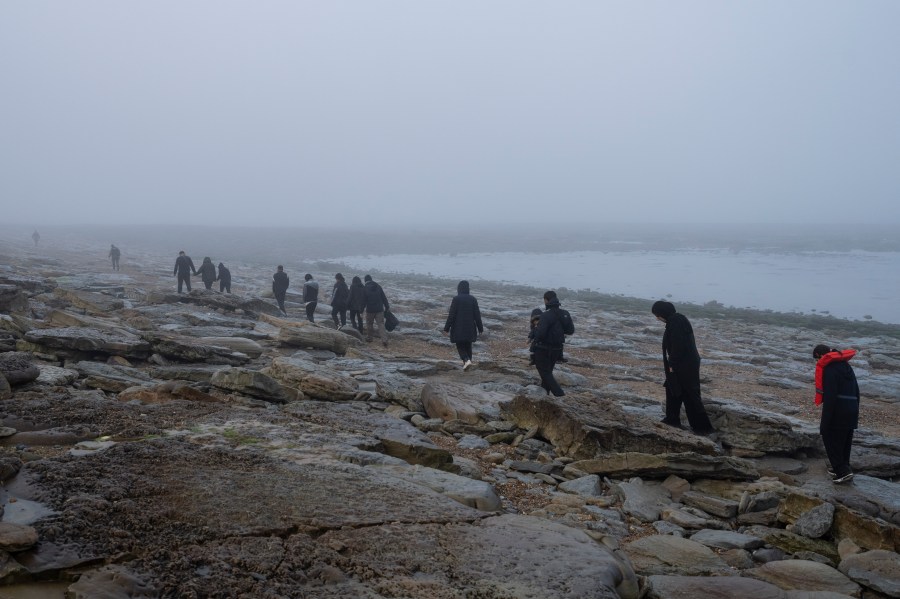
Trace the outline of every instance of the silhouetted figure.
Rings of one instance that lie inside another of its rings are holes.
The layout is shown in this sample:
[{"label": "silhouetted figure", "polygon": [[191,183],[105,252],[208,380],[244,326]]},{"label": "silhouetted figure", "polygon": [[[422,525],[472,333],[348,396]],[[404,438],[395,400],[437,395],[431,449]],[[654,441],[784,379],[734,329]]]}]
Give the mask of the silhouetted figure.
[{"label": "silhouetted figure", "polygon": [[[336,327],[340,328],[346,324],[346,317],[349,295],[349,289],[345,281],[344,276],[340,273],[335,274],[335,283],[332,292],[330,303],[332,307],[332,319]],[[337,317],[340,316],[340,324]]]},{"label": "silhouetted figure", "polygon": [[37,247],[41,237],[37,230],[35,230],[31,236],[34,242],[35,246],[36,247]]},{"label": "silhouetted figure", "polygon": [[473,366],[472,357],[472,345],[479,333],[483,333],[483,326],[477,299],[469,293],[470,289],[468,281],[463,280],[459,282],[456,295],[451,302],[447,320],[443,331],[445,335],[449,334],[451,342],[455,343],[460,357],[463,362],[463,370],[467,370]]},{"label": "silhouetted figure", "polygon": [[220,282],[219,288],[220,292],[231,293],[231,274],[229,269],[221,262],[218,265],[218,273],[216,280]]},{"label": "silhouetted figure", "polygon": [[305,304],[307,318],[310,322],[314,322],[314,313],[317,305],[319,286],[311,274],[306,274],[304,278],[305,282],[303,288],[303,300]]},{"label": "silhouetted figure", "polygon": [[365,289],[359,276],[354,276],[351,282],[349,289],[348,306],[350,316],[351,326],[355,327],[362,335],[364,332],[362,314],[366,308],[366,304]]},{"label": "silhouetted figure", "polygon": [[216,279],[216,268],[212,262],[210,257],[204,257],[202,264],[195,274],[199,274],[207,290],[210,290]]},{"label": "silhouetted figure", "polygon": [[284,267],[279,265],[276,272],[273,276],[272,290],[282,314],[287,316],[284,303],[287,290],[289,286],[289,279],[287,275],[284,271]]},{"label": "silhouetted figure", "polygon": [[850,456],[854,431],[858,427],[860,396],[859,387],[854,371],[848,361],[858,353],[852,349],[839,351],[821,343],[814,348],[813,356],[817,361],[815,373],[816,405],[821,405],[820,432],[831,467],[829,473],[834,483],[848,483],[854,476],[850,466]]},{"label": "silhouetted figure", "polygon": [[681,407],[683,403],[691,428],[698,434],[705,435],[715,432],[702,403],[699,370],[701,361],[691,324],[685,316],[677,312],[673,304],[666,301],[656,301],[650,310],[658,319],[666,324],[662,344],[665,375],[666,402],[665,417],[661,422],[676,427],[681,427],[680,417]]},{"label": "silhouetted figure", "polygon": [[112,243],[108,256],[111,259],[113,270],[119,271],[119,262],[121,253],[119,249]]},{"label": "silhouetted figure", "polygon": [[544,293],[543,299],[546,309],[541,314],[540,319],[534,331],[532,347],[535,365],[541,379],[541,385],[549,396],[550,392],[555,396],[561,396],[566,395],[553,375],[553,369],[562,356],[565,337],[574,333],[574,325],[570,315],[566,310],[562,310],[556,293],[551,290]]},{"label": "silhouetted figure", "polygon": [[192,272],[196,274],[196,270],[190,257],[186,255],[184,251],[180,251],[175,263],[174,274],[178,279],[178,293],[182,293],[182,289],[183,283],[186,287],[188,293],[191,291],[190,277]]},{"label": "silhouetted figure", "polygon": [[374,323],[378,325],[379,332],[379,336],[384,347],[388,347],[388,333],[384,326],[384,311],[390,309],[388,301],[382,288],[379,284],[373,281],[371,275],[365,275],[364,279],[365,281],[364,287],[366,302],[366,306],[367,342],[371,342],[373,338]]},{"label": "silhouetted figure", "polygon": [[530,326],[528,335],[529,347],[529,365],[534,365],[534,332],[536,329],[543,311],[539,307],[532,310],[530,318]]}]

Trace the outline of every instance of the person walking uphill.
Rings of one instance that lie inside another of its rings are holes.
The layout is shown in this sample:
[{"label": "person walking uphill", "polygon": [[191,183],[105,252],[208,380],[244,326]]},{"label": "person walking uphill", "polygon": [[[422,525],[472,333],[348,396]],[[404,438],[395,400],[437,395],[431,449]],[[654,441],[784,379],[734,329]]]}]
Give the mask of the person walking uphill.
[{"label": "person walking uphill", "polygon": [[282,265],[278,265],[276,273],[273,276],[272,290],[282,314],[287,316],[284,303],[287,290],[289,286],[289,279]]},{"label": "person walking uphill", "polygon": [[[332,307],[331,317],[336,327],[339,328],[345,325],[349,294],[349,289],[342,274],[338,272],[335,276],[335,283],[332,290],[330,304]],[[340,317],[340,322],[338,319],[338,314]]]},{"label": "person walking uphill", "polygon": [[365,292],[366,306],[367,342],[371,342],[373,338],[373,325],[377,324],[379,328],[379,336],[384,347],[388,347],[388,334],[384,326],[384,311],[390,309],[388,301],[382,288],[379,284],[373,281],[371,275],[365,275],[364,294]]},{"label": "person walking uphill", "polygon": [[544,302],[546,309],[541,315],[538,324],[534,330],[532,347],[535,365],[541,379],[541,385],[547,393],[558,397],[566,395],[553,375],[553,370],[557,361],[562,357],[565,335],[574,334],[574,325],[570,315],[566,310],[561,309],[557,294],[551,290],[544,293]]},{"label": "person walking uphill", "polygon": [[305,304],[307,318],[310,322],[314,322],[314,313],[317,305],[319,286],[311,274],[306,274],[304,278],[305,282],[303,288],[303,300]]},{"label": "person walking uphill", "polygon": [[184,251],[180,251],[175,263],[174,274],[178,280],[178,293],[182,293],[182,284],[186,285],[187,292],[191,291],[190,277],[192,272],[196,274],[196,270],[190,257],[186,255]]},{"label": "person walking uphill", "polygon": [[218,273],[216,279],[220,283],[219,288],[219,292],[231,293],[231,274],[229,269],[221,262],[218,265]]},{"label": "person walking uphill", "polygon": [[366,308],[366,302],[365,289],[359,276],[354,276],[349,287],[348,306],[350,317],[351,325],[355,328],[363,335],[364,329],[362,315]]},{"label": "person walking uphill", "polygon": [[210,257],[204,257],[201,267],[194,273],[200,275],[206,289],[210,290],[216,279],[216,268]]},{"label": "person walking uphill", "polygon": [[850,455],[854,431],[858,426],[860,396],[858,383],[854,371],[848,362],[858,353],[852,349],[841,351],[820,344],[813,349],[813,357],[817,360],[815,372],[815,405],[823,407],[820,422],[820,432],[831,467],[829,471],[834,483],[849,482],[854,476],[850,467]]},{"label": "person walking uphill", "polygon": [[112,243],[108,256],[111,260],[113,270],[118,271],[119,269],[119,262],[121,253],[119,249]]},{"label": "person walking uphill", "polygon": [[467,370],[473,366],[472,357],[472,345],[478,334],[483,333],[483,326],[479,306],[476,298],[470,294],[469,282],[464,280],[459,282],[456,295],[451,302],[447,320],[443,331],[444,335],[449,334],[451,342],[455,343],[460,357],[463,362],[463,370]]},{"label": "person walking uphill", "polygon": [[677,311],[672,302],[658,301],[653,304],[651,311],[658,319],[666,324],[662,342],[666,397],[665,417],[662,422],[674,427],[681,427],[680,412],[683,403],[690,426],[694,432],[701,435],[713,434],[714,430],[702,403],[699,371],[701,358],[697,349],[692,327],[688,319]]}]

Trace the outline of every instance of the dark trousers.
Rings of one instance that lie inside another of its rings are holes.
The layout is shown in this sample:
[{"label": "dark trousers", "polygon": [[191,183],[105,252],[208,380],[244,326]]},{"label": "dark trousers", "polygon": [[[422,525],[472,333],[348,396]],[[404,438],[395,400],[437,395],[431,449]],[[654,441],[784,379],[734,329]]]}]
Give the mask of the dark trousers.
[{"label": "dark trousers", "polygon": [[219,291],[222,292],[231,293],[230,282],[226,283],[226,282],[220,280],[220,282]]},{"label": "dark trousers", "polygon": [[346,324],[346,309],[342,309],[333,306],[331,314],[333,320],[336,326],[339,324],[338,317],[340,315],[340,325],[342,326]]},{"label": "dark trousers", "polygon": [[541,385],[549,395],[551,393],[555,396],[563,396],[565,393],[552,374],[556,363],[562,355],[562,349],[543,349],[535,348],[533,355],[536,368],[541,379]]},{"label": "dark trousers", "polygon": [[112,266],[114,270],[119,270],[119,258],[114,258],[116,257],[112,258]]},{"label": "dark trousers", "polygon": [[841,429],[825,428],[820,431],[827,456],[831,464],[833,470],[837,476],[843,476],[851,472],[850,463],[850,455],[854,430],[852,429]]},{"label": "dark trousers", "polygon": [[698,434],[707,434],[715,431],[702,403],[699,375],[699,363],[696,367],[684,366],[676,373],[671,373],[666,384],[666,413],[665,422],[674,426],[680,426],[680,412],[683,404],[691,428]]},{"label": "dark trousers", "polygon": [[360,333],[364,333],[364,325],[362,315],[362,311],[352,310],[352,308],[349,312],[350,316],[351,326],[357,329]]},{"label": "dark trousers", "polygon": [[178,279],[178,293],[182,293],[182,286],[185,285],[187,292],[191,292],[190,274],[182,274],[180,273],[177,275]]},{"label": "dark trousers", "polygon": [[284,304],[286,293],[284,292],[274,292],[275,298],[277,302],[279,308],[283,313],[287,313],[286,312]]},{"label": "dark trousers", "polygon": [[207,290],[211,290],[214,280],[209,280],[211,281],[204,280],[203,282],[205,287]]},{"label": "dark trousers", "polygon": [[456,346],[458,353],[460,357],[463,362],[472,360],[472,341],[460,341],[456,342]]},{"label": "dark trousers", "polygon": [[306,304],[306,312],[307,318],[310,322],[314,322],[314,315],[315,309],[317,305],[317,301],[311,301]]}]

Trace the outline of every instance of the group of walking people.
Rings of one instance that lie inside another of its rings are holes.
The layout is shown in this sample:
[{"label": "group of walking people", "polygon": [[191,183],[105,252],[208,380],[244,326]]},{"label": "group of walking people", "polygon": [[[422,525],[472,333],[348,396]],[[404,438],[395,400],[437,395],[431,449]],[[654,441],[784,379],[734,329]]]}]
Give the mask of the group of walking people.
[{"label": "group of walking people", "polygon": [[210,290],[214,282],[219,281],[219,292],[231,293],[231,272],[221,261],[218,265],[218,271],[210,257],[205,257],[200,267],[196,269],[191,258],[182,249],[176,259],[173,273],[177,278],[177,287],[178,293],[182,293],[183,286],[186,287],[187,292],[191,292],[191,275],[200,276],[206,289]]}]

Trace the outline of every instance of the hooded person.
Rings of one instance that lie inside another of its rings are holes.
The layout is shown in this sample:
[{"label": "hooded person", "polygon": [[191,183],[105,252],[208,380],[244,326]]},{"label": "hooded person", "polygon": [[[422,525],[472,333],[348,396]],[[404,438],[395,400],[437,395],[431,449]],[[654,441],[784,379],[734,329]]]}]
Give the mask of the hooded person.
[{"label": "hooded person", "polygon": [[364,290],[366,301],[366,321],[367,329],[366,342],[372,342],[374,330],[376,323],[378,326],[379,336],[384,347],[388,347],[388,333],[384,325],[384,312],[390,309],[388,301],[382,287],[367,274],[364,278]]},{"label": "hooded person", "polygon": [[[336,328],[342,328],[346,323],[346,316],[348,304],[349,293],[349,289],[342,274],[338,272],[335,276],[335,283],[332,290],[330,304],[332,308],[331,316]],[[337,317],[340,316],[340,323]]]},{"label": "hooded person", "polygon": [[463,370],[467,370],[473,366],[472,357],[472,345],[477,339],[478,334],[483,334],[483,325],[477,299],[470,294],[470,287],[468,281],[463,280],[458,283],[457,294],[451,302],[447,319],[443,331],[445,335],[449,335],[450,341],[456,344],[459,356],[463,363]]},{"label": "hooded person", "polygon": [[672,303],[665,301],[656,301],[650,310],[658,320],[666,324],[662,342],[663,361],[665,376],[666,402],[664,423],[679,428],[681,427],[680,415],[683,404],[691,427],[697,434],[706,435],[713,433],[714,429],[702,403],[699,371],[701,360],[697,347],[692,327],[688,319],[677,311]]},{"label": "hooded person", "polygon": [[272,288],[273,294],[276,299],[279,308],[282,314],[286,316],[285,303],[284,305],[287,290],[289,286],[289,277],[284,271],[283,265],[278,265],[276,272],[273,276]]},{"label": "hooded person", "polygon": [[364,327],[362,315],[366,308],[366,304],[365,289],[362,281],[359,276],[354,276],[349,287],[348,300],[348,306],[351,324],[355,328],[362,334],[364,333]]},{"label": "hooded person", "polygon": [[541,379],[541,385],[547,393],[558,397],[566,395],[553,374],[553,369],[562,356],[565,336],[574,334],[574,325],[570,314],[565,310],[561,309],[559,300],[556,293],[551,290],[544,293],[543,299],[546,309],[541,314],[532,336],[533,341],[532,346],[535,366]]},{"label": "hooded person", "polygon": [[231,274],[229,269],[221,261],[218,265],[218,273],[216,279],[220,284],[219,288],[220,292],[231,293]]},{"label": "hooded person", "polygon": [[305,280],[303,288],[303,301],[305,304],[307,318],[310,322],[314,322],[314,314],[318,301],[319,284],[316,282],[311,274],[306,274],[304,278]]},{"label": "hooded person", "polygon": [[211,289],[213,283],[216,279],[216,269],[210,257],[204,257],[201,267],[197,269],[195,275],[199,274],[207,290]]},{"label": "hooded person", "polygon": [[119,271],[119,264],[121,253],[120,249],[112,243],[109,251],[108,256],[111,260],[113,270]]},{"label": "hooded person", "polygon": [[529,365],[534,365],[534,332],[540,320],[541,314],[544,312],[538,308],[534,308],[531,313],[529,323],[529,332],[527,338],[529,342]]},{"label": "hooded person", "polygon": [[182,250],[176,259],[173,273],[177,278],[178,283],[177,286],[178,293],[182,293],[182,284],[186,285],[187,292],[191,292],[191,286],[190,279],[191,273],[196,274],[197,272],[190,257]]},{"label": "hooded person", "polygon": [[839,351],[821,343],[814,348],[812,357],[816,360],[815,379],[816,394],[814,403],[821,407],[820,432],[831,467],[829,474],[835,484],[849,482],[854,476],[850,466],[850,456],[854,431],[858,427],[860,396],[858,383],[854,371],[848,362],[858,353],[852,349]]}]

